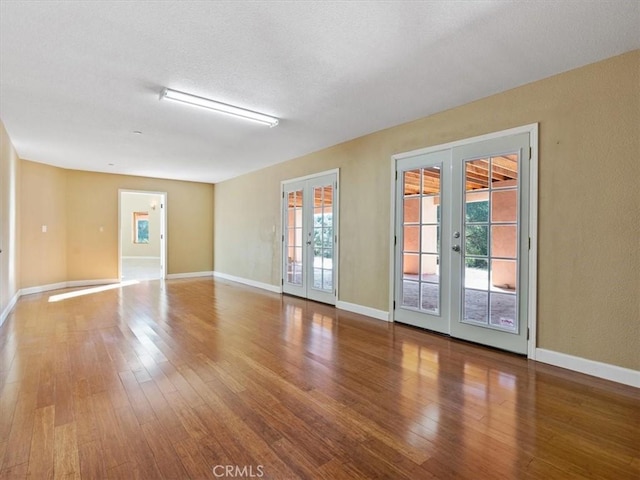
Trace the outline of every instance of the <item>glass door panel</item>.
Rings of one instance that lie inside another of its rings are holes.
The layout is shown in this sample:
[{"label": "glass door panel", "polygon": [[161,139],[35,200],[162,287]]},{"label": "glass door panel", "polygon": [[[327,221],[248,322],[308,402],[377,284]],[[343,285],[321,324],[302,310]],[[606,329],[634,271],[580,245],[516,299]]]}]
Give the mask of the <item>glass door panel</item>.
[{"label": "glass door panel", "polygon": [[329,292],[333,291],[333,270],[334,248],[333,211],[333,207],[334,189],[332,184],[313,187],[313,197],[314,201],[313,218],[313,281],[311,284],[313,289]]},{"label": "glass door panel", "polygon": [[[465,247],[463,251],[464,271],[464,279],[483,279],[477,282],[465,280],[464,287],[463,321],[471,322],[518,333],[518,326],[516,304],[516,288],[517,268],[509,268],[517,266],[517,197],[518,153],[476,160],[465,160],[465,175],[464,214]],[[496,197],[493,192],[500,189],[502,194]],[[512,265],[503,263],[507,259],[511,259]],[[480,174],[484,175],[483,180],[477,180]],[[510,221],[498,220],[509,217]],[[491,181],[489,185],[489,170],[491,174]]]},{"label": "glass door panel", "polygon": [[395,318],[400,321],[442,332],[448,331],[448,323],[443,315],[448,310],[448,306],[443,304],[443,280],[441,275],[443,263],[448,263],[448,259],[442,258],[441,243],[443,232],[442,194],[443,166],[447,159],[447,153],[437,152],[433,154],[420,156],[403,160],[399,165],[396,191],[398,195],[396,203],[398,209],[396,234],[396,245],[402,246],[397,251],[397,263],[400,267],[396,273]]},{"label": "glass door panel", "polygon": [[[451,332],[453,336],[521,353],[526,353],[526,295],[522,295],[522,280],[526,278],[528,253],[528,163],[523,162],[523,155],[528,152],[529,134],[521,134],[464,146],[453,149],[453,179],[454,200],[452,222],[454,230],[464,234],[452,260],[452,268],[459,273],[461,281],[452,283],[452,319]],[[460,298],[460,303],[455,304],[455,298]]]},{"label": "glass door panel", "polygon": [[306,290],[305,275],[306,271],[305,264],[306,249],[304,243],[304,209],[306,204],[304,196],[304,185],[299,182],[284,185],[283,198],[283,279],[282,284],[284,292],[300,296]]},{"label": "glass door panel", "polygon": [[286,282],[296,285],[302,285],[303,266],[302,261],[302,210],[303,202],[302,198],[303,190],[288,192],[287,213],[286,237],[287,241],[286,246]]}]

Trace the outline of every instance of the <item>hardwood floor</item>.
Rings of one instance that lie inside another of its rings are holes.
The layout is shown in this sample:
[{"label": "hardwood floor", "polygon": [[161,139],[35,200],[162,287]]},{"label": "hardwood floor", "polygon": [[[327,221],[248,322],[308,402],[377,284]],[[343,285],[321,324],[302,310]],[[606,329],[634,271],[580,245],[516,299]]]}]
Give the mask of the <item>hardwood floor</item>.
[{"label": "hardwood floor", "polygon": [[407,327],[373,320],[327,306],[210,279],[146,282],[49,302],[55,292],[22,297],[0,332],[0,478],[167,479],[205,478],[448,479],[503,479],[557,478],[638,479],[640,475],[640,391]]}]

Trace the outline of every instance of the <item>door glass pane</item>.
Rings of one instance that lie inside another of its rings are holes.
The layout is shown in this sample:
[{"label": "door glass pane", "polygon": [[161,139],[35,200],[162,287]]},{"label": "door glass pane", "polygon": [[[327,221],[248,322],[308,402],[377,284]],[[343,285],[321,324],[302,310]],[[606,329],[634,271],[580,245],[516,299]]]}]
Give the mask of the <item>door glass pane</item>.
[{"label": "door glass pane", "polygon": [[488,188],[489,185],[488,178],[489,159],[476,159],[478,160],[467,161],[465,165],[465,181],[466,191],[471,191]]},{"label": "door glass pane", "polygon": [[403,210],[404,216],[404,224],[413,223],[418,223],[419,221],[420,210],[419,201],[419,197],[409,197],[404,199],[404,206]]},{"label": "door glass pane", "polygon": [[439,285],[436,283],[428,283],[426,282],[421,284],[422,291],[421,304],[421,309],[429,311],[437,311],[439,307]]},{"label": "door glass pane", "polygon": [[488,199],[489,197],[487,192],[475,192],[467,194],[467,201],[465,205],[465,215],[467,223],[486,223],[489,219],[489,204]]},{"label": "door glass pane", "polygon": [[439,195],[431,195],[429,196],[423,196],[421,203],[421,219],[423,224],[439,224],[440,220],[440,199]]},{"label": "door glass pane", "polygon": [[510,225],[491,225],[491,248],[492,256],[495,257],[516,258],[517,246],[517,226],[514,224]]},{"label": "door glass pane", "polygon": [[440,275],[439,270],[440,230],[440,192],[441,170],[440,166],[432,166],[403,172],[403,187],[404,197],[402,203],[403,208],[402,245],[403,250],[402,281],[402,305],[434,314],[439,314],[440,304]]},{"label": "door glass pane", "polygon": [[492,207],[491,216],[493,222],[516,222],[517,218],[517,189],[513,188],[511,189],[499,190],[491,192],[491,199]]},{"label": "door glass pane", "polygon": [[302,285],[303,274],[302,259],[302,208],[303,204],[302,195],[303,191],[298,191],[288,192],[287,197],[287,213],[286,217],[287,221],[286,230],[286,250],[287,254],[286,265],[286,281],[291,284],[298,285]]},{"label": "door glass pane", "polygon": [[467,225],[465,229],[465,251],[467,255],[480,256],[487,256],[489,251],[488,236],[488,225]]},{"label": "door glass pane", "polygon": [[422,254],[421,257],[421,281],[425,282],[434,283],[439,283],[439,256],[436,254]]},{"label": "door glass pane", "polygon": [[464,321],[483,324],[488,324],[488,304],[489,296],[488,292],[479,291],[477,290],[465,289],[464,300]]},{"label": "door glass pane", "polygon": [[433,166],[422,169],[422,187],[421,189],[422,195],[438,195],[440,192],[440,166]]},{"label": "door glass pane", "polygon": [[328,269],[324,269],[323,272],[323,287],[321,287],[325,290],[331,290],[333,287],[332,270]]},{"label": "door glass pane", "polygon": [[313,187],[313,195],[314,201],[312,239],[314,256],[313,265],[313,279],[312,286],[316,289],[330,291],[333,289],[333,267],[334,245],[333,216],[333,185],[325,185]]},{"label": "door glass pane", "polygon": [[492,290],[497,291],[510,291],[514,294],[517,287],[517,262],[514,260],[507,260],[500,259],[491,261],[491,280]]},{"label": "door glass pane", "polygon": [[415,195],[420,193],[420,170],[418,169],[404,172],[404,193],[405,197],[409,195]]},{"label": "door glass pane", "polygon": [[440,253],[439,242],[439,227],[436,225],[422,225],[421,252],[434,253]]},{"label": "door glass pane", "polygon": [[516,294],[511,294],[497,293],[491,292],[491,299],[490,322],[492,326],[513,330],[515,328],[516,314]]},{"label": "door glass pane", "polygon": [[420,250],[419,246],[420,238],[420,226],[404,226],[404,251],[411,252],[419,252]]},{"label": "door glass pane", "polygon": [[467,257],[465,261],[464,284],[465,288],[470,288],[487,290],[489,286],[489,280],[488,263],[487,259],[479,258]]},{"label": "door glass pane", "polygon": [[492,157],[491,161],[492,181],[492,189],[504,187],[513,187],[517,185],[518,171],[518,154],[511,154],[496,157]]},{"label": "door glass pane", "polygon": [[518,334],[517,303],[518,207],[518,152],[484,159],[476,159],[465,161],[464,226],[465,237],[463,254],[464,262],[464,296],[462,321],[485,325]]},{"label": "door glass pane", "polygon": [[410,280],[417,280],[419,273],[419,254],[403,253],[403,278]]},{"label": "door glass pane", "polygon": [[419,282],[411,281],[407,280],[403,280],[402,299],[402,305],[406,307],[418,308],[419,304]]}]

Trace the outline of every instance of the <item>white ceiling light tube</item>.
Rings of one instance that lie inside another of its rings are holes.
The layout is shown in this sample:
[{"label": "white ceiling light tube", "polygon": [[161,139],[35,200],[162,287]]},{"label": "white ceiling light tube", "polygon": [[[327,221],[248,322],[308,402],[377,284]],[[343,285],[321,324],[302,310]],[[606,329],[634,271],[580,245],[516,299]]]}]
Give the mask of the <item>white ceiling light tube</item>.
[{"label": "white ceiling light tube", "polygon": [[160,99],[166,99],[188,104],[228,114],[265,124],[271,127],[277,126],[279,122],[278,118],[216,101],[201,97],[165,88],[160,92]]}]

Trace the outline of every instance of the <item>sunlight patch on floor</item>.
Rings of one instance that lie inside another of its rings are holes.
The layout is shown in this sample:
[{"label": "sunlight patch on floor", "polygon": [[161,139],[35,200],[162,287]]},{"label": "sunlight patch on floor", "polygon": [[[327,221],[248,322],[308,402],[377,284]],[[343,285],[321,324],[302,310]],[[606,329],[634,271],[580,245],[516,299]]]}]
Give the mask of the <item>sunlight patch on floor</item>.
[{"label": "sunlight patch on floor", "polygon": [[129,280],[129,281],[89,288],[56,295],[50,296],[48,302],[57,302],[59,301],[100,292],[132,285],[140,283],[138,280]]}]

